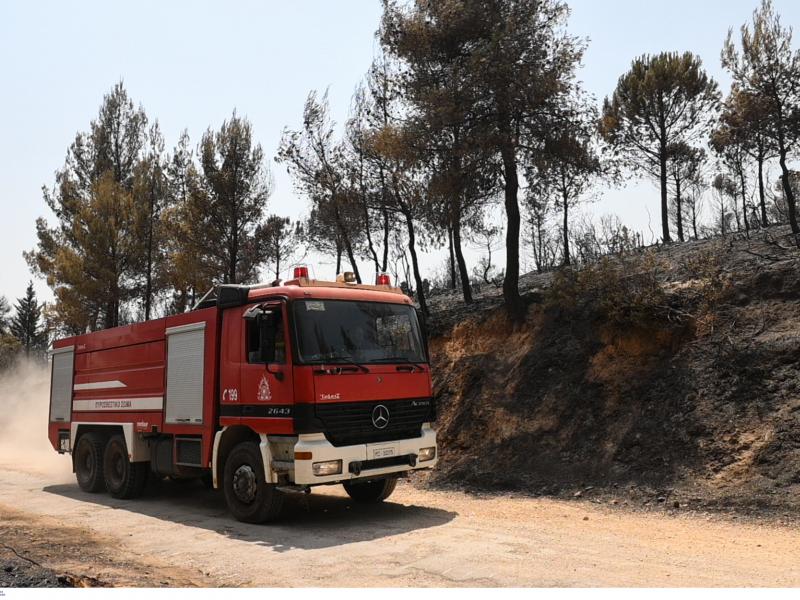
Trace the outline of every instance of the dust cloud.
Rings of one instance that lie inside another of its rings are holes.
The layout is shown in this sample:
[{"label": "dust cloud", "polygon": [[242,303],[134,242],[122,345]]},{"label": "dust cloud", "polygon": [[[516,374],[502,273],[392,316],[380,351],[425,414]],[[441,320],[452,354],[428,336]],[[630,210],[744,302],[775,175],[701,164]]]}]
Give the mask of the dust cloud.
[{"label": "dust cloud", "polygon": [[0,375],[0,467],[45,476],[59,482],[72,479],[70,455],[60,455],[53,449],[48,440],[50,365],[21,360],[15,367]]}]

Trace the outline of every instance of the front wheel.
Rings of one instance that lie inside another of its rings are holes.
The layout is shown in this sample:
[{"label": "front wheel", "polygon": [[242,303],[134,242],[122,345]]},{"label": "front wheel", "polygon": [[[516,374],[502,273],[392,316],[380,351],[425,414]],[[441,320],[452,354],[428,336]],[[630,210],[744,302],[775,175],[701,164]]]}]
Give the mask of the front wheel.
[{"label": "front wheel", "polygon": [[388,477],[384,478],[363,482],[344,482],[343,486],[348,495],[357,502],[366,503],[378,503],[384,501],[392,494],[396,487],[397,481],[397,477]]},{"label": "front wheel", "polygon": [[275,519],[280,513],[284,498],[283,494],[273,485],[266,481],[264,465],[258,445],[252,442],[242,442],[233,448],[225,463],[223,485],[225,499],[230,511],[237,520],[249,523],[263,523]]}]

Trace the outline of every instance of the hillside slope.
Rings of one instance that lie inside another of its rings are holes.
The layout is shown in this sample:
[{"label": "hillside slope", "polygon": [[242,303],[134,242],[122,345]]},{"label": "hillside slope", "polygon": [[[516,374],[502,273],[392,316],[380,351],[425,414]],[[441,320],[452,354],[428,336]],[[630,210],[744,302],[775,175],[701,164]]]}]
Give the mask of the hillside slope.
[{"label": "hillside slope", "polygon": [[496,292],[486,292],[475,309],[466,309],[448,296],[435,301],[431,345],[443,456],[433,482],[571,496],[577,490],[632,489],[645,501],[742,507],[800,507],[800,253],[791,247],[783,229],[772,229],[748,239],[731,237],[656,248],[625,259],[610,259],[583,271],[525,277],[530,307],[526,323],[516,326],[508,322]]}]

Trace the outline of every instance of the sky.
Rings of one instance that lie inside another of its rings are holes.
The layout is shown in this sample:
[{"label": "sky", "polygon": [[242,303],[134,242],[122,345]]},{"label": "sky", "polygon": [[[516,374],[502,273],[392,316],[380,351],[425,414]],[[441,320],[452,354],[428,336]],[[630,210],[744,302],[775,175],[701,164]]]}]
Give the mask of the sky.
[{"label": "sky", "polygon": [[[41,186],[51,187],[76,132],[87,130],[105,94],[121,79],[134,101],[142,105],[151,119],[158,119],[169,148],[186,128],[195,144],[208,127],[218,128],[234,109],[252,121],[255,137],[270,159],[275,184],[268,211],[296,219],[307,213],[308,201],[297,194],[284,168],[272,162],[284,127],[300,127],[303,103],[310,90],[329,90],[332,116],[340,125],[347,117],[352,92],[367,70],[376,50],[375,32],[380,16],[379,0],[320,0],[211,2],[189,1],[119,3],[3,0],[0,4],[0,203],[4,209],[0,223],[0,294],[12,299],[20,297],[32,276],[21,253],[36,246],[35,221],[40,215],[53,219],[42,198]],[[731,82],[719,65],[719,54],[728,29],[749,21],[758,0],[673,0],[659,3],[631,0],[570,0],[569,31],[590,41],[578,76],[598,102],[610,93],[635,56],[669,50],[697,53],[725,93]],[[613,213],[648,238],[650,229],[658,231],[658,191],[650,182],[632,182],[603,192],[599,199],[583,209],[596,216]],[[788,26],[800,22],[800,4],[794,0],[775,0],[775,6]],[[430,251],[422,257],[423,268],[430,273],[444,261],[444,251]],[[42,298],[52,297],[44,280],[33,280]],[[332,266],[318,265],[317,274],[333,275]],[[480,251],[471,247],[467,257],[475,263]]]}]

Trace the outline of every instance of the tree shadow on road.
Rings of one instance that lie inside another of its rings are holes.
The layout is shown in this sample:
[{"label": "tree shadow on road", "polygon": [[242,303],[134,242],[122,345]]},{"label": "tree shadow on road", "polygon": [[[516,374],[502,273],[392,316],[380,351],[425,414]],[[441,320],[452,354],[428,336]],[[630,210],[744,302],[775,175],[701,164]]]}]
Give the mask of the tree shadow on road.
[{"label": "tree shadow on road", "polygon": [[227,537],[267,547],[279,552],[295,549],[316,549],[333,547],[351,543],[376,540],[391,536],[443,525],[453,520],[458,513],[437,508],[399,504],[388,501],[382,504],[368,505],[357,504],[348,497],[320,493],[304,494],[288,494],[282,513],[277,522],[263,525],[255,525],[238,522],[229,514],[221,491],[208,490],[197,481],[185,482],[161,482],[148,487],[143,497],[133,500],[118,500],[106,494],[92,494],[84,492],[75,484],[64,484],[45,486],[43,491],[79,501],[156,518],[172,523],[211,530]]}]

